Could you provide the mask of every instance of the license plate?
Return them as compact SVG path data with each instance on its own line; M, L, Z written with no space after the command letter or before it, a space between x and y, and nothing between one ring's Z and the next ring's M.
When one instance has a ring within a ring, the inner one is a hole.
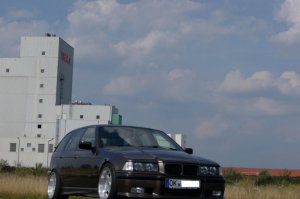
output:
M200 188L200 184L201 184L199 180L190 180L174 179L166 179L165 182L165 187L171 189L198 189Z

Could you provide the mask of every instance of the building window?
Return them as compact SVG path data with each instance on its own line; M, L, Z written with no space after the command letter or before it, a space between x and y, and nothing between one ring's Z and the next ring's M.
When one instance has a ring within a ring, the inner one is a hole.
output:
M31 147L31 143L27 143L27 147L30 148Z
M43 103L43 99L39 99L39 103Z
M32 151L35 151L37 149L33 148L32 147Z
M42 51L42 55L45 55L47 53L44 51Z
M96 115L96 119L100 119L100 115Z
M48 153L53 153L53 144L49 144L48 147Z
M40 125L39 123L37 126L38 129L41 129L42 127L41 123Z
M10 143L10 152L16 152L17 144L15 143Z
M38 144L38 152L40 153L44 153L44 144Z
M39 72L44 73L45 71L45 69L41 69L41 71Z
M80 119L83 119L85 117L82 115L80 115Z
M40 84L40 88L44 88L44 84Z
M24 150L24 148L21 148L22 153Z
M38 118L42 118L42 114L38 114Z
M10 69L8 68L6 68L6 73L9 73L10 71Z

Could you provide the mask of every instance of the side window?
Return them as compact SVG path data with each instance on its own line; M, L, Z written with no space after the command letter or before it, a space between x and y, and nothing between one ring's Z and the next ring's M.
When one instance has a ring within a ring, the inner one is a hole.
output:
M65 147L69 140L72 134L70 133L66 135L61 141L58 145L56 149L56 151L62 151L66 148ZM27 145L28 147L28 144Z
M158 134L155 134L154 136L158 144L158 146L166 148L172 148L174 147L173 144L172 146L170 142L165 139L165 138Z
M91 142L94 147L95 145L95 127L90 127L92 128L87 128L85 132L84 133L83 137L81 138L81 142Z
M74 151L79 150L79 142L85 129L80 129L76 130L73 134L72 132L72 136L71 138L67 144L65 150L66 151Z

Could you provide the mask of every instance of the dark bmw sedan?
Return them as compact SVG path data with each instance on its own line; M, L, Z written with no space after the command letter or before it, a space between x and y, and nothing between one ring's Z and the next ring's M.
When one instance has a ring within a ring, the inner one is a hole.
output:
M97 125L93 126L89 126L74 130L65 136L57 147L52 157L50 166L48 186L48 199L66 199L72 195L81 195L104 199L127 198L176 198L180 199L195 198L209 198L220 199L224 198L225 183L218 164L209 160L192 155L193 149L183 149L173 140L166 134L161 131L152 129L128 126L110 126Z

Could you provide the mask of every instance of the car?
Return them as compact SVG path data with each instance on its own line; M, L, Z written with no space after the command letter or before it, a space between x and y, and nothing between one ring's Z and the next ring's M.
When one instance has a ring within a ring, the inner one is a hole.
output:
M220 165L212 161L192 155L194 150L190 148L184 149L165 133L159 130L133 126L93 125L80 128L72 131L65 136L60 142L53 153L50 164L48 183L48 199L66 199L70 196L85 196L103 199L128 198L172 198L177 199L198 198L207 198L224 199L225 182Z

